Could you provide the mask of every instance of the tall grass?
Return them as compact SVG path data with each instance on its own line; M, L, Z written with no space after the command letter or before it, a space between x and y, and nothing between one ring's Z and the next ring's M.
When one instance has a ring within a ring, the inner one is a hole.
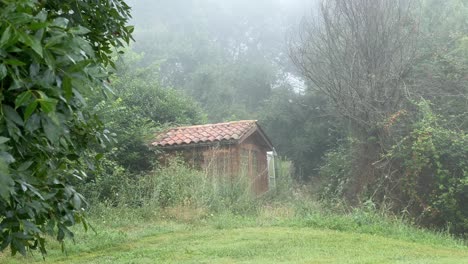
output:
M428 244L442 244L463 246L463 242L456 239L446 232L437 233L415 227L408 219L394 215L383 207L378 208L370 200L360 208L351 208L337 201L328 203L320 202L304 188L293 186L291 164L285 161L281 162L278 169L276 188L259 197L252 193L250 178L246 175L240 175L235 178L211 175L205 172L192 169L179 159L174 159L165 167L154 171L150 174L132 181L122 181L115 199L111 202L99 202L92 204L89 211L91 219L100 223L107 222L112 226L120 226L128 224L167 220L198 225L212 225L219 229L250 226L281 226L324 229L379 235L410 241L416 241Z
M245 172L235 177L225 175L212 175L206 171L195 170L183 162L181 159L176 158L171 160L167 166L155 170L149 174L132 179L124 177L119 181L118 186L113 186L114 194L112 199L101 201L95 198L91 198L91 207L104 204L111 207L134 208L142 207L146 208L157 209L175 207L182 207L203 208L210 211L217 212L228 210L237 213L252 213L256 211L258 205L258 201L252 191L250 178Z

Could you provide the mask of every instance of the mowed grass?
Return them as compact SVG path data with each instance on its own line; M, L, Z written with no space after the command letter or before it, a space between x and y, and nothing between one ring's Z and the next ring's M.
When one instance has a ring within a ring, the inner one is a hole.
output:
M442 235L415 230L409 232L400 228L389 232L373 231L366 227L352 231L340 225L334 226L322 220L318 226L318 218L309 219L284 217L240 216L230 214L201 216L199 212L186 212L181 216L152 218L147 216L141 222L137 217L120 221L116 218L108 224L105 217L93 219L97 232L77 230L76 244L67 241L66 254L62 253L57 242L49 241L50 250L45 263L217 263L468 263L468 248L461 242ZM39 253L25 257L20 256L10 257L6 251L0 258L0 263L44 263ZM335 224L339 221L334 219Z

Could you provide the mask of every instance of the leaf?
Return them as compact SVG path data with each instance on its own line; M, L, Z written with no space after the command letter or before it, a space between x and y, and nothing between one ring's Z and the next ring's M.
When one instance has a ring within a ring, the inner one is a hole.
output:
M14 185L14 182L11 177L7 163L2 159L0 159L0 198L2 198L5 202L9 200L9 196Z
M23 162L18 168L17 170L21 172L26 171L33 163L33 161L26 161L28 162Z
M4 143L9 141L11 139L4 137L0 136L0 144L4 144Z
M0 39L0 47L3 47L9 40L11 36L11 26L8 26L4 32L2 33L2 37Z
M75 209L79 209L77 210L81 209L81 203L82 201L79 195L78 196L76 192L73 196L72 203Z
M4 113L7 120L9 120L18 125L23 126L24 124L23 120L17 112L11 107L7 105L3 105L3 113Z
M79 91L77 89L73 89L73 92L75 96L80 102L81 104L85 106L86 105L86 101Z
M47 18L47 14L48 15L46 11L44 10L41 11L34 17L38 20L42 22L45 22Z
M40 118L38 114L32 114L25 124L25 129L29 132L31 133L35 131L40 128ZM37 107L37 103L36 101L36 105Z
M26 122L35 110L36 110L38 103L37 101L34 101L28 105L24 113L24 119Z
M8 133L14 141L18 141L20 137L22 135L21 131L15 123L9 120L6 120L6 124Z
M29 35L23 32L20 32L20 39L19 37L20 42L21 42L32 48L42 59L43 56L43 50L39 39L33 38Z
M74 28L70 30L70 33L78 35L83 35L87 34L91 32L88 28L82 27L84 26L79 25L79 26Z
M10 153L3 151L0 152L0 157L6 164L10 164L15 162L15 159Z
M68 26L69 20L63 17L59 17L53 20L52 25L60 28L64 28L64 29Z
M58 142L60 135L60 128L53 123L52 121L47 119L48 118L43 118L41 123L45 133L45 135L50 142L54 144L58 143Z
M23 188L25 188L33 193L42 200L45 200L43 196L40 194L38 189L37 189L33 186L32 185L25 182L22 182L21 184ZM24 186L26 187L23 187Z
M27 64L19 60L15 59L6 59L8 60L4 60L4 63L9 65L18 66L23 66Z
M35 78L38 74L40 70L40 67L38 63L32 63L29 70L31 79L35 79Z
M72 79L70 77L66 76L63 81L62 84L62 89L63 87L65 97L67 100L68 101L72 98L73 94L72 85Z
M41 109L46 113L48 113L55 112L57 103L58 103L58 100L50 98L42 98L44 99L39 99L37 100L41 106Z
M6 66L4 64L0 64L0 81L4 79L7 75L8 74Z
M97 161L101 160L104 156L104 154L103 153L99 153L95 155L95 160Z
M15 101L15 109L16 109L25 104L32 99L33 96L32 95L30 91L28 90L18 95Z

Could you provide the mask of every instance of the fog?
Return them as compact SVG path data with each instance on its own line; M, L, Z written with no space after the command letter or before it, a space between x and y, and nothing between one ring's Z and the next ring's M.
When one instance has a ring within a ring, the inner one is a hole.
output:
M261 0L257 1L237 0L220 1L210 0L198 0L158 1L142 0L144 1L128 1L133 10L132 14L133 18L131 22L135 27L133 50L139 53L143 53L142 66L157 63L161 66L162 79L170 86L180 88L186 84L181 75L192 73L208 63L222 64L221 61L238 62L248 60L253 60L257 63L262 63L264 67L274 67L275 79L269 80L274 86L285 80L298 88L302 88L302 83L290 74L293 70L288 57L287 39L297 26L305 14L310 13L314 6L313 1L301 0L277 0L271 1ZM169 65L177 64L179 70L185 69L176 76L170 76L166 74L175 74L173 69L168 70ZM165 72L166 69L172 73Z

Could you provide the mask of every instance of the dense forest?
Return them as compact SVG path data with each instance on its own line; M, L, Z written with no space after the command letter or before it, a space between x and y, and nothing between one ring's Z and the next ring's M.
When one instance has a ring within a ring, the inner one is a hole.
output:
M415 224L465 237L468 230L468 76L468 3L463 0L380 0L376 1L232 0L123 1L107 0L96 6L89 1L26 1L0 1L0 251L11 245L13 253L38 248L45 253L44 234L55 234L58 240L74 236L68 227L79 222L87 226L83 210L101 202L116 207L122 195L133 193L137 185L147 185L146 176L161 169L155 158L159 151L148 146L156 133L175 126L253 119L258 121L272 141L279 156L292 164L290 189L300 187L325 204L342 203L353 208L371 203L377 208L386 207L394 214L409 216ZM150 189L141 188L138 196L126 199L126 205L133 207L141 206Z

